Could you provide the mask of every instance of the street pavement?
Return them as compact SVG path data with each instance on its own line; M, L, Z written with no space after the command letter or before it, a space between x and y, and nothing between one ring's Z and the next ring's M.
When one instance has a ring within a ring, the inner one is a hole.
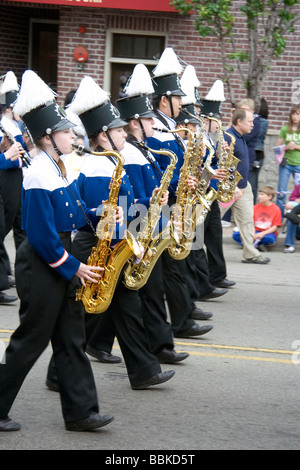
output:
M197 303L203 310L213 312L212 320L198 324L210 324L214 327L208 334L192 339L175 339L176 351L188 351L190 358L174 366L162 365L162 370L175 369L176 374L168 383L147 390L135 391L130 388L124 363L114 365L102 364L91 358L92 365L98 390L101 414L113 414L116 418L111 424L97 431L86 433L69 432L65 430L61 412L59 395L48 390L45 385L46 370L52 349L47 348L28 375L9 415L22 424L20 432L0 433L0 450L102 450L102 459L117 458L127 449L129 457L147 449L156 459L161 450L172 456L197 455L202 450L295 450L300 448L299 390L300 386L300 302L299 289L300 241L296 241L296 253L283 254L284 234L280 235L276 246L266 255L272 259L268 265L241 264L242 250L231 238L232 227L224 229L224 249L229 279L237 282L223 297ZM7 346L11 332L18 326L18 301L14 305L0 306L0 346ZM5 242L13 263L14 249L10 234ZM113 352L122 356L116 341ZM107 465L113 461L104 461Z

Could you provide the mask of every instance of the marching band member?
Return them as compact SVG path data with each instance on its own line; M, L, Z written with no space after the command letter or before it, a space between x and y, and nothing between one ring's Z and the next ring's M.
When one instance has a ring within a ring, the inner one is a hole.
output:
M15 160L19 166L19 161L20 157L24 151L20 143L16 142L13 144L10 143L7 137L2 135L0 130L0 171L5 169L11 168ZM8 275L7 265L6 261L3 256L0 255L0 305L7 305L19 299L15 296L10 295L3 291L10 289L11 285L11 282ZM5 236L4 204L0 194L0 205L1 209L0 214L0 253L6 253L4 242Z
M51 341L57 371L63 417L66 429L72 431L84 431L104 426L114 420L112 415L99 415L98 400L90 362L84 350L85 342L82 304L75 302L75 292L80 284L99 278L99 268L82 263L71 254L71 231L86 224L86 217L91 216L96 224L96 211L87 209L78 192L76 184L68 184L60 156L71 151L73 139L72 126L60 109L55 100L54 92L30 69L23 74L20 93L15 105L16 112L21 115L31 134L39 151L35 156L24 177L22 196L22 223L27 236L18 249L16 259L16 283L20 302L20 311L21 323L12 335L5 356L5 360L0 366L0 431L15 431L20 429L20 425L7 416L25 378L38 358Z
M87 352L97 358L99 352L97 345L111 342L111 335L106 336L105 331L113 331L117 338L126 364L130 384L133 389L144 389L164 382L172 378L175 372L171 370L162 372L159 362L150 351L141 317L141 304L138 292L129 289L120 281L117 286L110 307L100 315L86 314ZM107 93L99 87L91 77L84 77L70 106L70 110L78 115L82 122L90 141L90 147L92 151L100 152L104 150L122 151L125 143L126 134L123 129L126 122L121 119L118 111L112 104ZM88 205L98 206L109 198L109 185L116 163L113 157L91 155L87 154L78 180L81 193ZM73 243L74 250L81 258L86 260L95 242L95 236L88 231L80 230L76 236ZM128 210L132 210L134 203L134 194L128 178L124 171L119 196L126 203ZM110 353L110 344L106 345L105 353ZM112 240L112 246L120 240ZM124 212L127 217L126 208Z
M24 164L21 157L24 156L26 147L23 140L22 133L17 123L15 114L13 110L13 104L17 97L19 88L15 74L11 71L7 71L0 88L0 102L3 113L1 120L0 127L2 130L2 135L6 135L9 140L13 143L15 142L19 144L18 148L21 150L20 157L13 161L9 161L5 167L0 169L0 196L2 201L0 210L1 227L1 238L3 238L3 242L0 247L0 258L2 263L5 264L8 278L8 284L14 285L14 280L12 277L11 263L4 245L4 240L8 233L13 229L16 250L24 238L24 234L21 229L20 225L21 221L21 193ZM11 296L3 293L2 298L2 302L11 301ZM16 298L12 297L15 301Z
M167 250L162 254L164 286L171 316L172 329L175 337L190 337L202 335L210 331L213 327L209 325L201 326L194 321L191 316L194 309L194 305L190 297L188 286L186 280L186 260L176 260L172 259ZM154 89L153 102L155 116L155 128L161 128L165 130L175 130L176 124L175 120L178 116L181 108L183 92L181 89L178 75L182 72L182 68L172 48L166 48L153 72L152 80ZM180 170L184 161L184 156L186 149L185 143L177 133L160 132L156 130L153 136L148 139L148 146L154 150L166 149L172 151L177 155L178 160L170 186L170 193L169 204L170 206L176 202L175 194L179 178ZM166 157L155 154L153 154L164 172L168 163ZM189 183L192 187L194 182L190 179Z
M154 92L150 75L145 65L139 63L135 68L124 90L127 95L116 102L122 118L129 124L125 127L127 134L126 144L121 152L125 159L124 167L132 185L137 202L151 196L159 189L162 173L151 153L145 146L148 137L153 135L154 114L148 96ZM164 296L164 290L161 258L158 259L145 285L140 291L142 306L142 315L150 347L161 363L175 363L180 362L188 357L188 353L175 351L171 326L167 320L167 314ZM160 204L165 205L168 199L168 191L165 191ZM152 231L155 232L155 226Z

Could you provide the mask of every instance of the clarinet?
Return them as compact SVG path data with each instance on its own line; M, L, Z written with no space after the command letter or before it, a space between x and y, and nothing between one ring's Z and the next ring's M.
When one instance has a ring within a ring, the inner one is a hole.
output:
M12 145L17 142L16 141L12 135L7 132L1 123L0 124L0 129L3 134L3 136L4 134ZM24 165L28 168L28 167L31 163L31 159L29 155L25 154L24 153L21 157L21 159Z

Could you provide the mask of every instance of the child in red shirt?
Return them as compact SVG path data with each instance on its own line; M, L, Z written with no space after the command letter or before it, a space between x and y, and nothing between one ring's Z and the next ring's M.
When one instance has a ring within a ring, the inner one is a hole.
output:
M282 215L278 206L274 203L272 201L275 195L275 190L270 186L265 186L259 189L258 197L259 203L254 205L254 225L255 229L254 238L254 244L258 250L263 251L267 250L266 246L274 245L277 239L278 233L278 227L281 227ZM233 234L233 239L241 244L240 232L236 231Z

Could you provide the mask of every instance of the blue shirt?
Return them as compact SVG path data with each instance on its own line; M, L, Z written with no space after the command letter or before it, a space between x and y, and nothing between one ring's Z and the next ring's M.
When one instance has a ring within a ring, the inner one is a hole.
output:
M247 144L244 137L236 130L234 126L231 126L226 132L234 136L235 139L234 156L238 158L240 161L237 166L237 170L242 177L238 183L238 187L242 189L246 187L248 179L249 173L249 153ZM224 133L224 138L230 146L231 138Z

